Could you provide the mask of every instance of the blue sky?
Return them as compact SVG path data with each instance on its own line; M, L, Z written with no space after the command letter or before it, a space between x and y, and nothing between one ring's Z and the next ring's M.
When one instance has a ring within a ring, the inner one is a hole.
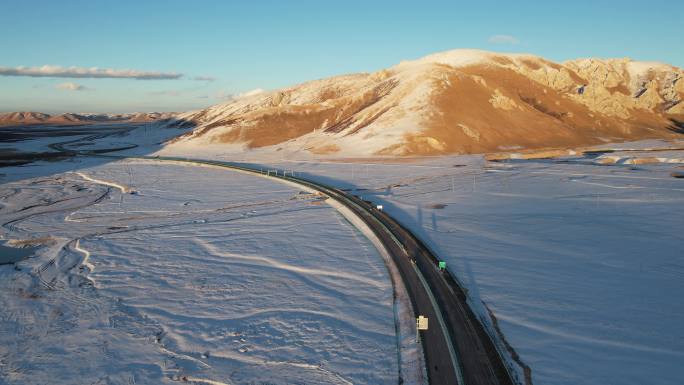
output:
M656 60L684 67L684 39L681 32L680 1L523 1L498 2L490 1L312 1L306 0L274 1L172 1L64 1L1 0L0 47L0 103L0 111L89 112L174 111L198 108L221 102L227 97L257 88L272 89L341 73L372 71L434 52L458 48L475 48L506 52L528 52L559 61L580 57L630 57L640 60ZM55 73L61 69L20 69L16 67L41 67L46 65L77 69L61 70L61 77L25 75ZM94 78L107 70L116 77ZM86 74L70 77L80 70ZM156 78L140 80L133 76Z

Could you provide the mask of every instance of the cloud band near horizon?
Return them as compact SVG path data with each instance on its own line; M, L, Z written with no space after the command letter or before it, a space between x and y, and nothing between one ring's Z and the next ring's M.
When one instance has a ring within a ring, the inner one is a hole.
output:
M175 80L181 78L183 74L171 72L141 71L126 69L121 70L106 68L101 68L93 67L89 68L79 67L66 67L45 65L40 67L26 67L22 66L16 67L0 67L0 76L48 77L65 78L104 78L125 79L148 80Z
M55 87L56 89L72 91L81 91L90 90L90 89L82 85L71 82L67 82L65 83L57 84Z

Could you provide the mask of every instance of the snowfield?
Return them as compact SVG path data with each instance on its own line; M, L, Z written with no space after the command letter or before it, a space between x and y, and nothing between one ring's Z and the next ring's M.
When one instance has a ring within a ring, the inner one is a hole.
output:
M80 383L147 384L187 382L199 384L284 383L397 383L399 372L409 384L425 381L412 330L397 333L397 325L412 325L411 311L394 295L387 267L373 242L320 197L295 187L228 170L155 161L76 158L0 169L0 238L10 246L39 246L36 256L0 269L0 384ZM684 179L672 177L683 173L684 144L652 141L614 145L615 152L555 159L487 161L481 156L351 159L319 157L291 148L246 151L240 146L167 146L156 154L247 162L264 168L284 170L350 191L377 204L424 240L468 290L470 304L504 349L509 349L508 359L534 384L567 385L644 384L679 385L684 352L683 252ZM151 154L172 131L157 132L147 126L120 135L98 139L81 148L103 148L140 141L144 145L121 153ZM35 148L63 141L48 138L14 143Z
M1 169L5 175L0 186L0 234L3 239L41 245L35 256L13 265L0 265L0 383L15 384L152 384L186 382L201 384L290 383L368 384L399 382L399 361L408 382L423 382L414 334L397 335L396 322L402 318L411 326L410 310L395 300L387 267L373 244L320 196L269 180L224 169L138 160L121 161L95 165L88 159L70 160L73 171L50 174L50 163Z
M570 385L583 384L680 384L684 349L684 303L680 298L684 288L684 236L681 231L684 215L684 181L670 175L681 170L677 160L684 158L683 150L655 151L658 147L683 148L682 143L647 141L613 146L625 150L607 154L551 160L513 160L489 163L480 156L458 156L410 159L380 159L354 160L305 158L301 153L283 154L214 152L213 158L243 161L293 171L298 175L346 189L376 203L428 243L469 291L471 304L495 334L495 320L508 343L520 357L520 374L528 367L534 384ZM660 158L659 163L635 164L624 159ZM606 156L614 156L624 161L604 163Z

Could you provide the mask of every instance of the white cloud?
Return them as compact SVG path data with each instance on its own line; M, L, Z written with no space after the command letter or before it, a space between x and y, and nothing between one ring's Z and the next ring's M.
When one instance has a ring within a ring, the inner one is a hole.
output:
M55 87L56 89L72 91L83 91L88 90L90 89L86 87L72 82L64 82L66 83L61 83L56 85Z
M488 42L492 44L505 44L516 45L520 43L519 39L513 36L509 35L494 35L490 37L489 36Z
M215 77L207 76L197 76L193 78L193 80L198 81L203 81L212 82L216 80L216 78Z
M26 67L22 66L16 67L0 67L0 76L17 76L40 77L82 78L119 78L145 80L178 79L183 75L178 73L170 73L151 71L153 72L125 69L121 70L93 67L89 68L79 67L66 67L45 65L40 67Z

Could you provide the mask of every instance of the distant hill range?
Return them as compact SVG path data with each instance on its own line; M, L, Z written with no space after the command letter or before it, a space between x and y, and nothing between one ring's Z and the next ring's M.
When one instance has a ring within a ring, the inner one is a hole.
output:
M53 115L37 112L11 112L9 113L0 113L0 126L29 125L43 124L62 125L74 125L83 124L129 122L133 123L148 122L171 118L175 114L171 113L140 113L118 114L86 114L68 113L57 115Z
M204 146L210 144L237 144L249 148L272 146L323 154L354 155L424 155L491 152L508 150L576 146L648 138L674 138L684 133L684 82L682 69L662 63L633 61L629 59L582 59L556 63L537 56L522 54L504 54L473 50L456 50L435 54L372 73L353 74L312 81L280 90L248 94L206 109L180 114L175 118L197 125L194 130L176 139L176 144Z

